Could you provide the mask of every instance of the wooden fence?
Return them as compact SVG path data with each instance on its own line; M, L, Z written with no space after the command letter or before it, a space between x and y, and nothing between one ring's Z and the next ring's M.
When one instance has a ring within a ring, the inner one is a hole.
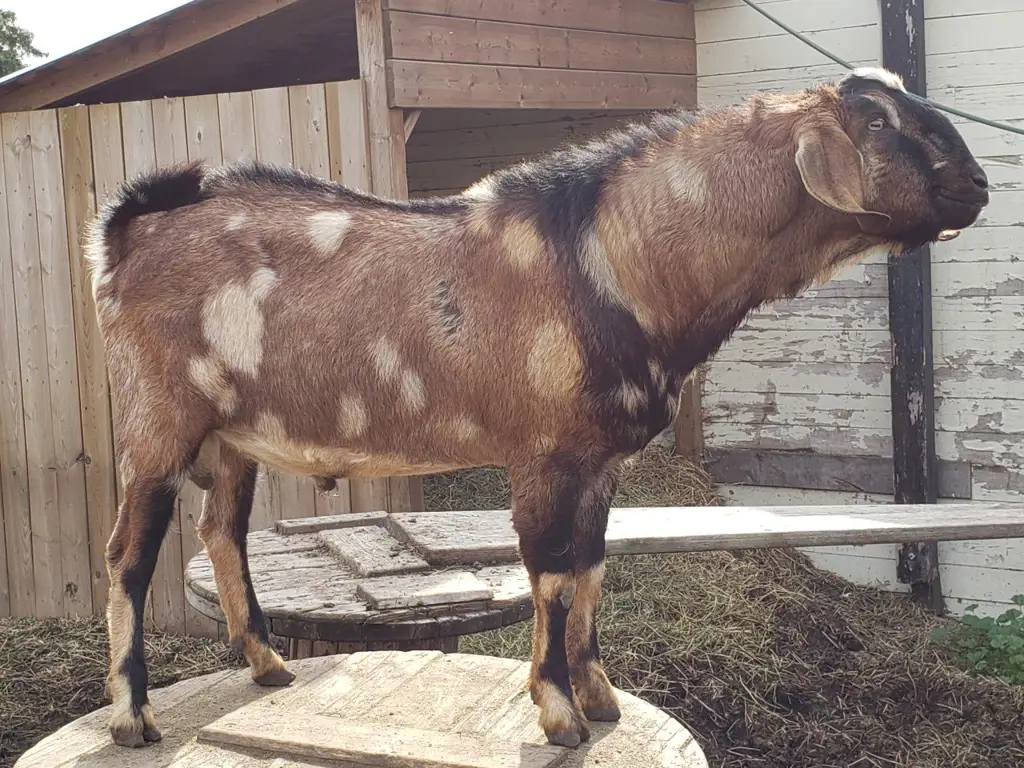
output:
M125 178L143 170L199 158L215 163L244 158L287 164L369 191L370 185L362 82L350 82L5 114L0 115L0 512L0 616L82 616L105 611L107 582L103 552L114 523L118 493L109 388L81 244L81 230L100 202ZM275 519L404 506L402 484L384 479L340 484L330 497L316 494L311 481L271 473L259 483L251 527L268 528ZM194 530L200 514L201 493L188 483L162 550L146 614L150 627L201 635L216 634L216 625L186 604L182 578L183 564L202 547Z

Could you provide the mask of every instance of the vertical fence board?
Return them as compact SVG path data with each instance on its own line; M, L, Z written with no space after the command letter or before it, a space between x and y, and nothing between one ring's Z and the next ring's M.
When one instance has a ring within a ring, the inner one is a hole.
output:
M159 631L185 633L188 629L186 616L190 608L185 600L183 552L187 549L183 539L192 535L187 525L182 522L186 514L182 509L201 508L202 493L186 480L176 503L174 516L165 539L155 573L152 591L153 608L152 617L154 625ZM187 136L184 103L181 98L154 100L151 104L154 158L157 167L167 167L188 161Z
M102 339L99 331L89 277L82 252L82 229L95 213L93 158L89 110L87 106L59 109L65 200L70 257L83 446L85 469L87 520L89 540L90 587L92 594L92 610L95 615L103 614L107 598L104 553L117 505L110 403Z
M35 204L30 117L29 113L13 113L0 117L8 198L11 242L14 268L15 303L19 341L25 425L26 456L28 463L29 493L35 592L35 615L42 617L63 616L63 574L61 560L59 502L55 467L53 418L50 407L51 403L39 237Z
M55 110L29 112L36 213L44 307L50 402L53 430L52 467L58 490L59 546L63 579L61 583L65 615L74 616L92 615L92 597L88 545L89 540L82 429L76 351L75 325L72 298L70 255L66 219L58 120Z
M88 106L93 165L92 169L95 197L97 205L114 193L125 177L124 170L120 110L117 104ZM114 424L117 418L117 403L111 394L104 360L95 360L95 378L89 383L95 392L94 401L100 408L104 400L109 408L111 443L111 464L115 503L113 507L106 507L90 511L90 535L97 542L92 549L96 552L98 541L103 541L104 548L113 530L122 493ZM97 559L93 560L94 592L102 590L104 607L109 586L109 576L103 556L97 553ZM95 309L90 295L90 311L94 313ZM96 353L102 352L98 342Z
M29 508L28 468L26 453L18 330L15 306L15 280L11 244L4 153L0 152L0 291L0 474L0 505L3 509L4 543L6 553L3 578L8 597L6 613L20 617L33 615L35 610L33 565Z
M257 90L253 92L253 106L258 158L262 161L282 165L290 165L294 159L291 140L290 115L288 89L284 87Z
M224 162L256 159L256 140L254 118L253 98L251 92L233 92L218 95L222 153Z

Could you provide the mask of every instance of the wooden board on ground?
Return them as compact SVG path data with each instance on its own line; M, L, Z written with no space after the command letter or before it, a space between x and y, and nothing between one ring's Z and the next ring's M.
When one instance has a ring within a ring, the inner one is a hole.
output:
M409 580L400 578L383 578L366 581L358 584L356 594L378 610L450 604L493 599L494 591L471 571L450 570L420 576L410 589Z
M975 503L932 505L837 505L772 507L615 508L610 515L606 538L608 555L642 554L735 549L882 543L896 543L908 540L942 541L1024 537L1024 504ZM420 553L430 564L437 566L486 558L491 562L511 562L518 542L508 512L430 512L390 515L388 526Z
M334 554L359 577L370 577L429 570L430 564L404 547L383 528L375 525L362 526L323 531L318 535L329 551Z
M370 525L383 525L388 515L383 511L375 512L358 512L307 518L300 518L276 521L275 528L277 533L285 535L301 533L312 533L327 530Z
M483 739L474 736L408 728L383 728L321 715L292 714L267 707L252 706L238 710L203 728L197 737L200 743L224 744L269 751L290 759L296 756L345 761L384 768L406 768L410 766L445 766L449 768L553 768L564 762L565 750L559 747Z

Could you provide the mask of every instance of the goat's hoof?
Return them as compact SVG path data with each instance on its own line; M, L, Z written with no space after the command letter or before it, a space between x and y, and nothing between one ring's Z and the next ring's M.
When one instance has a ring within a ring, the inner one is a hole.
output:
M592 722L617 722L621 716L620 709L616 701L612 700L607 702L596 703L589 706L583 705L584 713L587 719Z
M142 747L146 745L147 741L145 737L145 729L141 727L141 717L138 722L131 725L110 726L110 731L112 739L115 745L123 747L136 748Z
M162 737L161 731L154 725L145 725L143 731L143 737L145 742L152 743L161 741Z
M590 732L583 720L574 716L566 727L559 729L551 729L545 730L545 734L548 740L551 744L570 748L574 748L589 740L590 736Z
M253 675L253 680L259 685L267 687L283 687L289 685L296 677L295 673L282 666L271 669L259 675Z

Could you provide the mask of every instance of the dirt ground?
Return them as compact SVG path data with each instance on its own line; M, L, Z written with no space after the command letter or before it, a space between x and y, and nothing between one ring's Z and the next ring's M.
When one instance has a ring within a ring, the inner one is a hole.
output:
M929 644L929 629L943 622L902 597L856 587L812 567L804 557L789 551L751 551L611 558L599 618L602 654L614 684L668 710L695 734L713 768L1016 768L1024 765L1024 689L963 673L947 653ZM10 766L23 750L64 723L107 703L102 692L106 660L105 634L102 621L0 621L0 767ZM628 471L615 502L617 506L717 504L709 479L695 467L655 449ZM222 643L148 633L147 652L153 688L236 664ZM492 469L429 477L426 487L428 508L501 508L509 502L505 474ZM464 639L460 650L527 659L532 621L508 629Z

